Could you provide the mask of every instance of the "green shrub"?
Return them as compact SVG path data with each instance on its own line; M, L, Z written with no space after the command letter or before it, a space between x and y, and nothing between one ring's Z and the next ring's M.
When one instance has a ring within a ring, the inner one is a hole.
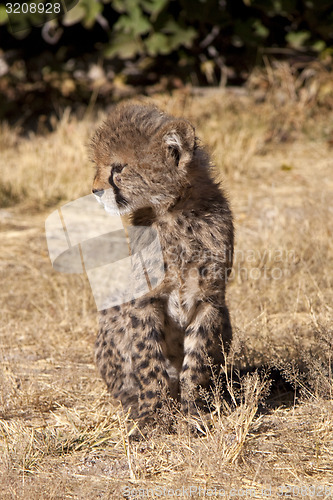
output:
M81 36L91 37L91 49L94 50L94 43L100 40L95 33L104 31L104 42L98 46L105 57L126 60L144 56L153 59L172 55L174 63L191 61L206 78L211 73L222 71L228 58L241 58L248 63L255 63L260 50L269 47L275 51L283 49L295 51L310 51L314 54L321 54L331 50L333 43L333 17L332 0L80 0L72 9L68 10L64 16L50 21L52 29L58 29L59 38L48 37L44 26L34 27L43 19L37 14L18 15L15 19L15 32L12 37L24 38L28 37L32 30L39 30L40 37L49 42L63 44L62 40L71 40L70 34L79 27ZM0 7L0 34L11 29L3 3ZM6 48L10 48L11 38L6 36ZM76 2L66 2L69 6Z

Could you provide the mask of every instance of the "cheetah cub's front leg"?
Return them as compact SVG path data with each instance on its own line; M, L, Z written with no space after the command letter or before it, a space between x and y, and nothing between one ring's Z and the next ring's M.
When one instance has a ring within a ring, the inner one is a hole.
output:
M227 353L230 346L232 336L232 332L228 310L226 307L215 306L208 302L203 302L198 308L195 317L185 331L184 348L184 357L180 375L181 402L183 411L193 415L197 414L197 410L201 408L203 403L199 392L201 387L206 388L208 387L213 375L212 370L221 365L223 352Z
M169 379L166 367L164 334L162 328L163 315L157 301L150 297L146 297L104 311L96 344L96 362L101 374L114 398L121 402L125 411L131 409L131 416L139 420L142 425L155 416L168 392Z

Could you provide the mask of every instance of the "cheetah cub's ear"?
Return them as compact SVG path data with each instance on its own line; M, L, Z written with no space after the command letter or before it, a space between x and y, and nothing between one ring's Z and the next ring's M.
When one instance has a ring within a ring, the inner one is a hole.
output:
M195 145L195 129L188 121L181 119L175 119L177 120L172 120L166 123L159 132L164 147L166 151L167 158L174 162L174 164L180 168L184 168L191 161Z

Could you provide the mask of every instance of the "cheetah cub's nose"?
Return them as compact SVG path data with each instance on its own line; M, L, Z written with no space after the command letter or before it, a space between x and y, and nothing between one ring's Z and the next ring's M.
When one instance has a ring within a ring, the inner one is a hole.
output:
M102 197L104 193L104 190L99 190L93 189L92 191L94 195L98 197Z

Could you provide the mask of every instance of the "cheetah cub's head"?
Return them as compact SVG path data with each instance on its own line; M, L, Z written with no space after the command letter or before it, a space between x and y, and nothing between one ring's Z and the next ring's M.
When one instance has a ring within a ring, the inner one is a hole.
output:
M195 149L195 131L191 124L185 120L171 117L159 111L156 107L132 104L124 104L115 107L105 122L96 132L91 143L92 160L97 168L92 190L99 202L103 204L105 210L114 215L121 215L148 207L160 211L166 210L174 204L183 194L188 185L188 173Z

